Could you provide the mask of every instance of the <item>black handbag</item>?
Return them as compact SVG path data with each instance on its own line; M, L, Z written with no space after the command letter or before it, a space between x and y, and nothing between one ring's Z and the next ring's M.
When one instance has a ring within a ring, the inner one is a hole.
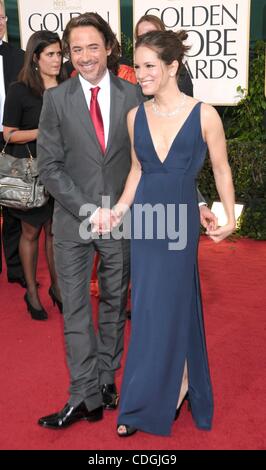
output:
M3 149L0 154L0 205L13 208L24 210L41 207L47 203L49 198L49 194L46 190L44 186L40 181L37 166L37 159L33 158L28 145L25 143L28 153L28 158L19 158L5 152L6 147L9 141L11 135L16 130L9 132L9 137L5 144Z

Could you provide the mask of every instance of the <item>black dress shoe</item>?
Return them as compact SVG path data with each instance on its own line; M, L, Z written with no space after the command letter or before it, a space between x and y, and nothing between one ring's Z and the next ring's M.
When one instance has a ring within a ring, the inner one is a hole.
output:
M103 405L104 409L109 410L113 410L117 408L119 400L119 396L117 392L116 386L113 382L113 384L105 384L101 386L102 395L103 399Z
M17 283L23 288L27 288L27 284L25 278L23 277L15 277L17 278L8 277L8 282L11 283Z
M76 407L66 404L62 411L58 413L53 414L43 417L38 420L38 424L41 426L52 429L60 429L65 428L78 421L85 420L92 422L101 420L103 417L103 407L101 406L91 411L88 410L84 402L83 402Z

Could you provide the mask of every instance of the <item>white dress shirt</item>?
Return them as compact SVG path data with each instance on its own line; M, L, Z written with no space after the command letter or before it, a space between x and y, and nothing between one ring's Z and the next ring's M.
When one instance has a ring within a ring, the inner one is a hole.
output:
M85 97L87 104L89 110L90 108L91 92L91 88L95 88L97 86L101 87L97 97L101 112L103 121L105 142L105 147L107 147L107 143L108 139L110 123L110 75L108 69L104 76L101 80L96 86L92 84L86 80L79 74L80 81Z

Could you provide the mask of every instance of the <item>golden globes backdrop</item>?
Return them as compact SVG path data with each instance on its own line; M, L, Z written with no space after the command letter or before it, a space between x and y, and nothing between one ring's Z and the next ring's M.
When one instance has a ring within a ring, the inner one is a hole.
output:
M249 30L250 20L250 0L133 0L133 27L143 14L152 14L161 18L167 29L177 30L182 29L186 30L189 36L186 43L192 46L185 61L191 74L194 86L194 96L198 99L216 105L235 105L241 99L236 90L239 85L243 88L248 89Z
M25 49L29 37L36 31L45 29L56 32L61 36L67 23L71 18L87 11L91 11L96 12L102 16L110 25L113 30L117 35L119 41L121 35L120 26L120 0L46 0L42 1L38 0L18 0L19 20L21 47Z

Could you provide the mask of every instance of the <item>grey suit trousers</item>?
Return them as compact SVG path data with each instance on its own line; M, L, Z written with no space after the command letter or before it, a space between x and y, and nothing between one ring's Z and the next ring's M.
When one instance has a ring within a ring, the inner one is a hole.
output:
M124 328L126 313L127 294L129 279L129 264L130 260L128 240L112 240L100 239L91 241L87 244L55 239L54 244L56 269L64 308L64 324L67 358L71 379L69 404L75 407L84 400L89 411L103 404L100 388L102 384L114 383L115 371L119 368L123 350ZM98 323L98 331L96 335L93 323L89 289L89 284L91 276L95 251L99 252L100 258L98 273L100 292Z

